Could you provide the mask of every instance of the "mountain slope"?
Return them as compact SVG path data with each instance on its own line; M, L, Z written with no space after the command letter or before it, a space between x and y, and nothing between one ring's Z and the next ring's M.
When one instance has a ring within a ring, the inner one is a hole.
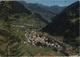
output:
M42 31L48 32L48 33L53 35L54 36L64 36L64 41L68 41L66 42L72 44L75 43L73 44L77 43L75 42L75 38L79 37L79 17L80 19L79 14L80 9L79 11L79 9L80 5L79 7L79 2L80 1L76 2L69 6L62 12L54 18L52 23L48 24L45 28L42 29ZM76 44L77 46L78 44L79 43Z
M36 4L30 3L26 3L28 4L24 4L25 6L26 7L32 11L32 13L36 13L40 14L43 18L49 22L51 22L51 18L55 16L61 12L64 8L60 7L56 7L56 10L59 10L57 11L55 11L55 9L54 5L53 7L47 6L40 4L38 4L34 3Z
M17 1L0 1L0 56L21 56L26 53L29 53L26 51L22 49L24 49L23 42L25 41L23 41L25 37L24 34L25 36L25 31L28 31L28 29L31 30L33 29L38 30L43 26L44 26L44 22L38 17L36 15L32 15L31 12L31 11L24 7L24 5Z
M10 16L11 15L17 13L22 13L24 12L30 14L32 13L27 9L24 7L25 6L21 4L21 3L13 1L9 1L11 2L7 1L6 2L4 1L0 1L0 10L1 14L0 12L1 17L0 18L2 17L3 19L2 15L6 13L6 15Z
M29 38L29 36L32 38L34 37L34 34L37 35L35 36L39 36L39 33L35 34L37 32L34 31L39 31L41 28L45 26L45 24L42 20L44 19L41 20L41 15L35 14L31 14L31 11L24 7L22 3L21 5L22 0L21 2L17 1L3 1L5 2L0 2L0 56L3 57L1 56L6 57L4 56L9 57L7 56L11 57L14 56L18 57L25 56L42 56L51 55L49 56L63 55L62 53L58 53L51 48L47 48L46 46L46 48L36 47L32 45L27 43L27 38ZM25 33L27 35L29 35L28 37L25 37ZM31 34L31 36L30 36L29 34ZM42 34L41 32L40 34Z
M56 6L50 6L50 9L56 14L58 14L63 11L66 7L67 6L60 6L54 5Z
M16 33L17 28L13 28L12 25L12 21L16 19L12 18L11 20L11 16L17 14L25 13L26 11L26 14L31 14L31 12L23 6L23 5L16 1L0 1L0 56L18 56L23 53L25 52L22 52L22 48L21 50L22 46L19 44L21 44L21 40L19 35L21 34L18 35L17 31ZM12 30L15 29L14 31ZM14 32L15 32L15 33L14 34Z

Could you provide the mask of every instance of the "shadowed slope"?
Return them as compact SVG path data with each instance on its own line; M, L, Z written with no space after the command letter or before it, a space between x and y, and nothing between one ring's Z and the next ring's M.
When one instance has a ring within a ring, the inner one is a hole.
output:
M74 42L75 38L79 36L79 9L80 5L79 7L79 1L76 2L69 6L62 12L54 18L52 23L49 24L44 28L41 30L43 31L53 35L54 36L64 36L64 39L66 39L66 41L71 42ZM71 41L69 41L69 40L70 40Z

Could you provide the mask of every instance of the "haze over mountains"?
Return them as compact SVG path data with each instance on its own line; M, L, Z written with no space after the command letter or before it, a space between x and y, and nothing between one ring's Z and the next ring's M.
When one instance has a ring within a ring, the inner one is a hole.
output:
M61 12L63 10L65 10L63 9L67 6L59 7L61 6L54 6L56 5L52 6L48 6L36 3L27 3L23 2L24 6L30 10L31 10L31 11L33 14L36 13L41 15L43 19L44 19L49 22L51 22L51 18L55 16Z

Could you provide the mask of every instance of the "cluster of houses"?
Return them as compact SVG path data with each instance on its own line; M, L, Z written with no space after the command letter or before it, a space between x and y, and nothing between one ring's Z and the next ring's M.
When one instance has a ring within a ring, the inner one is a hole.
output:
M32 31L31 32L27 32L26 31L25 36L27 40L27 44L28 43L34 46L45 47L52 47L59 50L63 50L62 49L61 45L54 40L53 40L49 38L48 37L47 33L44 33ZM25 41L25 43L26 43L26 42Z
M36 31L30 31L30 32L26 31L25 36L26 37L26 41L24 41L24 44L28 43L27 44L30 44L34 46L38 46L38 47L50 47L56 50L57 52L63 52L64 54L68 55L69 53L74 53L70 51L72 49L71 47L64 47L67 46L64 44L64 45L61 45L60 43L50 38L49 38L49 35L47 33L37 32ZM64 45L65 45L65 46ZM64 51L65 50L65 51ZM66 52L67 51L67 52ZM69 51L69 52L68 52Z

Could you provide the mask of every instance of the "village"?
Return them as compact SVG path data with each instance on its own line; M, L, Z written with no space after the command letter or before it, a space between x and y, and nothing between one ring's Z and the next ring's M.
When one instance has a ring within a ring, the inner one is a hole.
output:
M76 54L77 51L74 50L74 48L68 45L61 42L61 43L54 39L48 37L50 36L46 33L44 33L32 31L28 32L27 30L25 34L26 40L25 39L24 44L29 44L34 46L35 48L37 46L43 48L47 47L52 48L54 49L52 50L56 50L55 51L64 53L66 55L71 55L74 54L72 55ZM65 50L65 51L64 52L64 50ZM66 51L67 51L67 52L66 53Z

